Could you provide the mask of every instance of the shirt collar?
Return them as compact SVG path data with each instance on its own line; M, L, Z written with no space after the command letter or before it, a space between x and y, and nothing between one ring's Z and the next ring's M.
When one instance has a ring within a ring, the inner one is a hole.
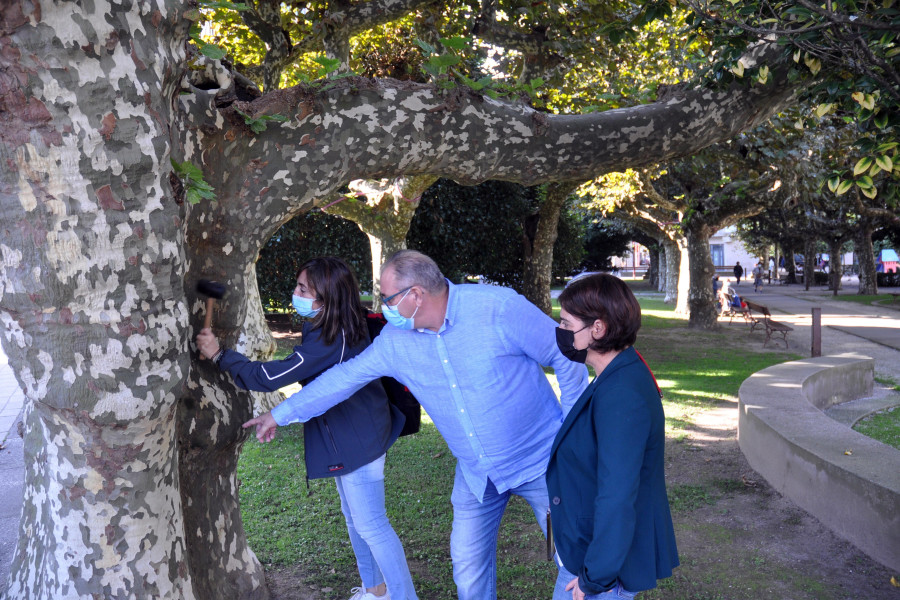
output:
M452 327L456 318L457 310L457 286L445 278L448 286L448 299L446 312L444 321L438 331L436 332L423 328L417 328L416 331L423 333L440 334L444 332L448 327Z

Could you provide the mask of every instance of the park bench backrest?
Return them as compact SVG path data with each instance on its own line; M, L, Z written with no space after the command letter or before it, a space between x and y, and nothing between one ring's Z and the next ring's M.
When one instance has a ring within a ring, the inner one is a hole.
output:
M747 306L750 310L760 313L767 318L771 318L770 312L766 306L758 304L750 300L746 300Z

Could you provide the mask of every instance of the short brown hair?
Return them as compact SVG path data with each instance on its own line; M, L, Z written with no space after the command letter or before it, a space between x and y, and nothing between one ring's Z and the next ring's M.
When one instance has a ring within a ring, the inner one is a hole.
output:
M588 326L598 319L606 325L606 333L602 339L592 341L590 348L598 352L620 351L634 344L641 322L641 309L634 295L626 284L619 278L609 274L599 273L574 280L564 289L559 298L560 306Z

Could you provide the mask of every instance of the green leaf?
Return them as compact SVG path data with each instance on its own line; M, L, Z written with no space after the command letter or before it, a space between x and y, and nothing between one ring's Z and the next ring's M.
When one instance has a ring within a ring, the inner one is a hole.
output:
M233 3L226 0L199 0L199 4L204 8L217 8L229 10L242 11L249 10L249 5L242 3Z
M878 193L877 187L873 187L869 188L861 188L861 193L868 198L872 199L876 197Z
M837 190L838 186L841 182L840 177L834 177L828 180L828 187L831 192L835 192Z
M215 200L215 195L214 188L204 180L202 170L188 161L181 163L176 162L174 158L170 157L170 162L176 174L182 181L185 191L185 196L187 201L192 204L197 204L200 200L204 199Z
M856 180L856 185L862 189L871 189L874 185L872 178L869 175L865 175Z
M340 68L341 61L337 58L333 59L321 54L312 60L323 67L319 71L319 75L324 76L333 72Z
M884 129L888 123L888 115L886 112L882 112L875 116L873 121L876 126L880 129Z
M853 175L856 176L863 173L869 169L873 162L871 157L862 157L856 164L853 171Z
M432 55L437 54L437 50L432 46L426 42L416 38L415 43L428 55Z
M853 186L853 182L849 180L845 180L840 183L837 189L836 193L840 196L847 192Z
M463 74L460 74L460 78L463 82L467 86L476 91L480 90L485 86L481 83L473 80Z
M226 55L226 51L218 46L213 44L205 43L200 46L200 52L205 56L211 59L218 60L223 59Z
M893 170L893 162L891 158L885 155L880 155L875 158L876 164L883 170L889 172Z
M459 56L447 54L429 57L428 62L431 65L440 69L445 69L448 67L458 64L461 60Z
M459 51L465 50L470 41L470 38L460 37L452 37L450 38L440 38L440 42L446 47Z

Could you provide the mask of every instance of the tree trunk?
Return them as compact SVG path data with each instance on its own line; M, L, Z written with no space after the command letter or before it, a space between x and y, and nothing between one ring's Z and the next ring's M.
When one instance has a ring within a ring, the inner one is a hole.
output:
M666 250L666 272L665 293L664 302L667 304L677 304L679 294L680 272L682 257L681 247L678 241L666 238L663 242Z
M380 278L381 266L384 264L385 260L398 251L405 249L407 248L405 236L399 240L392 236L386 233L377 234L367 232L360 224L360 227L366 234L369 240L371 254L372 286L372 292L373 301L372 310L376 312L381 312L381 305L379 301L380 295Z
M841 286L842 265L841 264L841 252L844 240L839 238L832 238L829 242L829 272L828 274L831 288L834 296L837 296Z
M691 260L687 238L683 236L679 236L676 241L678 255L677 282L677 291L676 306L674 312L679 315L689 315L690 272L691 264Z
M659 268L659 273L656 288L658 292L665 292L667 287L668 267L668 255L667 246L664 239L659 243L659 254L658 258Z
M657 287L659 282L659 275L660 267L659 269L660 259L660 248L659 245L649 248L650 259L649 272L649 281L652 287Z
M3 3L0 69L0 161L0 319L4 351L25 395L25 480L22 518L4 598L195 598L185 545L176 446L176 405L191 367L187 348L189 308L184 295L184 205L177 203L169 183L170 115L179 80L188 24L163 3L113 9L101 2L48 5ZM140 29L140 47L133 39Z
M423 193L436 181L437 177L425 175L412 177L399 177L389 180L358 180L350 183L350 189L359 197L353 200L331 201L322 209L327 213L337 215L356 223L369 239L372 260L373 302L373 310L380 311L379 297L380 293L380 270L384 261L395 252L406 248L406 238L411 222Z
M872 242L872 234L873 228L869 219L864 219L856 233L854 246L856 251L854 253L857 258L859 279L858 294L863 295L873 295L878 293L875 257L875 254Z
M806 241L804 251L804 263L803 267L805 290L808 291L815 274L815 246L816 240L809 237Z
M550 293L552 276L553 250L557 238L558 224L561 211L571 192L575 190L580 182L560 182L548 184L545 199L541 202L536 230L534 236L526 248L525 253L522 294L530 301L548 315L552 315L552 306Z
M689 328L712 330L718 327L718 312L716 308L716 300L712 285L715 268L711 255L709 241L712 234L706 226L701 225L694 227L689 227L687 233L687 252L690 258L690 283L688 299L689 309L689 320L688 324Z
M785 259L786 278L785 281L786 284L797 284L796 265L794 258L796 252L794 246L786 246L782 248L782 252Z
M180 485L190 569L197 597L204 599L262 600L268 597L264 570L247 542L241 518L236 470L241 448L251 432L240 427L255 414L268 410L284 398L281 394L249 393L236 387L231 376L223 373L209 361L200 360L191 371L190 381L179 404L177 416ZM223 346L233 348L255 360L267 360L276 348L264 319L256 285L255 262L237 251L225 258L222 254L214 269L209 264L203 273L189 273L188 280L198 275L212 276L226 285L226 297L214 304L212 327ZM199 330L206 309L194 315L194 331ZM204 248L204 243L196 238L187 245L192 248ZM208 239L212 244L231 235L225 235ZM199 258L191 264L203 264ZM259 253L248 246L249 253ZM230 231L226 226L217 231Z

